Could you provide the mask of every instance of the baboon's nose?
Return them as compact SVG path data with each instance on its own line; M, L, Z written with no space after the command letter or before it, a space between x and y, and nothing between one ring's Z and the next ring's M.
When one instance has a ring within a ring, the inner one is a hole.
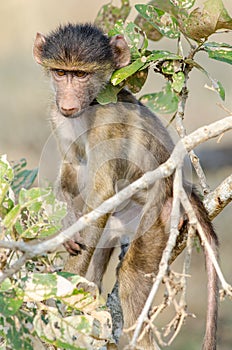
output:
M60 110L62 114L66 117L69 117L73 115L77 112L78 112L78 108L69 108L61 107Z

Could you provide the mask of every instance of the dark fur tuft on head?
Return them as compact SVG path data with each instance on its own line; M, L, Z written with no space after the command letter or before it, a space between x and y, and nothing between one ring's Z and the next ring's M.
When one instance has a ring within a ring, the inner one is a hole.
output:
M72 62L81 62L83 61L87 63L97 62L101 63L113 61L113 55L109 38L99 29L97 27L90 24L82 24L78 25L68 24L64 26L61 26L55 31L46 37L46 42L43 48L42 55L42 60L52 60L63 63Z

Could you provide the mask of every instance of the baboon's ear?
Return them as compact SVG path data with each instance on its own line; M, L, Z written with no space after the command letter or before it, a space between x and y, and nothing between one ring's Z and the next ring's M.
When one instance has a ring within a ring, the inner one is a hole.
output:
M122 35L117 35L113 37L112 37L110 41L110 45L111 45L114 57L116 68L120 68L125 66L129 64L130 62L130 50L125 39Z
M43 47L46 41L46 39L44 35L40 33L37 33L36 38L34 44L33 50L33 54L34 58L38 64L42 64L42 55Z

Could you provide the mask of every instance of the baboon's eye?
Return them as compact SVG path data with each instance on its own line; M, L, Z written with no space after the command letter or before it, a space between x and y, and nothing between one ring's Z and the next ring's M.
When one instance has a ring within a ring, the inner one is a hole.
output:
M75 77L80 78L85 78L88 74L88 73L84 71L78 70L79 71L74 71L73 73Z
M55 70L56 75L60 77L64 76L66 73L64 70Z

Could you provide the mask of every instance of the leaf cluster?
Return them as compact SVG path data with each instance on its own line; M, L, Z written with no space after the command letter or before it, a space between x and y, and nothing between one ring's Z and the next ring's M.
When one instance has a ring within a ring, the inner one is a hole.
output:
M30 239L38 239L47 237L57 232L62 226L61 222L66 214L66 206L64 203L57 201L51 188L44 189L40 188L29 188L33 182L37 173L37 169L33 170L22 170L21 168L26 166L26 161L22 160L17 164L12 167L11 166L4 155L0 159L0 196L1 238L14 238L15 240Z
M209 58L232 64L232 45L208 41L209 36L222 29L232 30L232 20L224 6L222 0L206 0L201 8L193 8L196 0L153 0L146 4L139 4L135 5L138 15L134 22L125 21L131 9L128 1L122 1L119 9L110 4L104 6L95 21L107 31L109 36L121 34L126 38L131 51L131 63L127 66L115 71L111 77L111 81L98 96L98 102L104 104L117 102L117 95L122 88L127 87L134 93L138 93L146 82L148 71L152 70L162 75L165 79L166 83L162 91L141 96L141 101L155 112L162 113L175 113L182 94L186 93L186 84L189 72L194 68L205 74L211 84L210 89L218 93L221 99L225 100L225 92L221 83L210 75L195 59L195 55L200 51L206 52ZM177 41L177 52L173 53L163 50L149 50L149 40L159 40L163 37ZM189 52L184 54L181 43L184 38L189 45ZM110 16L113 8L116 16Z
M76 350L81 349L104 349L105 344L111 342L111 318L109 313L101 308L98 287L82 278L67 273L51 272L59 269L59 264L62 257L57 253L27 261L25 265L22 265L20 271L13 273L0 284L0 331L1 349L21 350L22 349L31 350L35 348L46 349L49 344L61 348ZM1 156L0 161L0 228L1 240L10 241L24 241L47 238L61 229L61 222L66 214L66 205L56 200L51 188L43 189L34 187L30 188L37 174L37 170L26 170L26 161L22 160L12 166L7 160L6 156ZM11 268L12 264L16 263L22 254L13 250L4 250L0 248L0 255L1 271L6 272Z
M112 327L110 313L102 308L97 287L83 278L66 273L32 273L14 282L8 279L2 283L0 290L0 323L1 327L0 334L2 342L2 349L10 349L19 350L23 349L32 350L35 348L46 349L49 344L59 348L75 350L85 349L89 350L94 349L106 349L106 344L113 343L111 339Z

